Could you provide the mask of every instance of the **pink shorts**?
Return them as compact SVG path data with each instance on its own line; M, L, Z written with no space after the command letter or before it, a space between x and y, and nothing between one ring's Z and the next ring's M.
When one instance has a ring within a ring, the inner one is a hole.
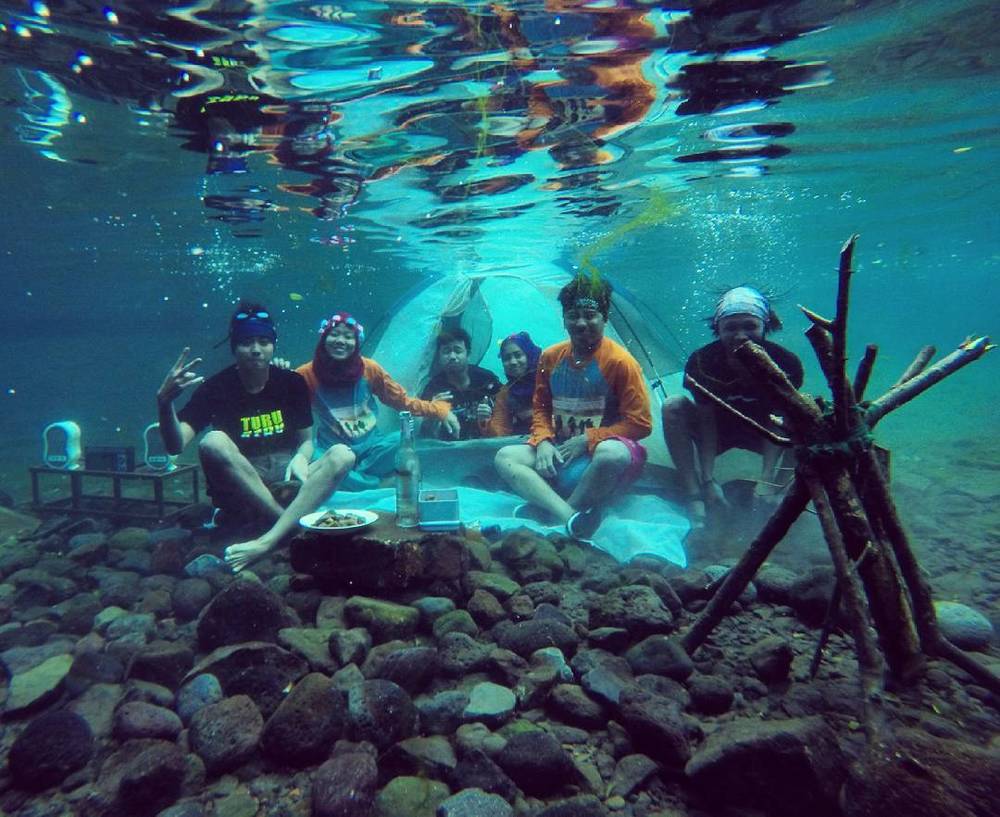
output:
M623 487L631 484L639 478L647 458L646 449L638 441L622 436L613 436L605 439L621 441L626 447L630 455L630 463L621 476L621 482ZM556 476L552 481L559 494L569 495L579 482L593 457L589 454L574 460L565 467L558 470Z

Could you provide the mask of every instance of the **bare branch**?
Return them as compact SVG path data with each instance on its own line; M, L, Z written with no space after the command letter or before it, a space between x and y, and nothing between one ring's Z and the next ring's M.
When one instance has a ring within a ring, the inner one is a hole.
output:
M941 380L979 358L995 347L987 337L966 339L956 350L908 381L892 388L888 392L872 402L867 413L867 421L870 427L874 427L884 416L918 396Z
M790 446L793 442L790 438L779 435L742 413L718 396L699 383L688 374L685 378L685 383L726 411L746 424L773 443L780 446Z
M900 386L919 374L925 369L936 352L936 348L932 345L927 345L922 348L911 363L892 387Z
M681 639L682 646L691 655L700 646L729 610L734 602L744 590L779 542L784 538L791 526L806 508L809 501L809 493L802 481L796 478L788 491L756 537L751 543L737 565L727 573L722 583L692 626Z
M812 324L828 331L832 331L835 322L825 318L803 306L799 304L799 308Z
M884 713L879 705L884 691L885 661L878 647L872 622L869 614L860 580L852 568L842 536L825 491L820 481L814 477L804 477L805 481L830 551L848 616L857 654L864 695L864 719L869 741L873 742L880 737L886 728Z
M798 391L781 368L772 360L763 347L751 341L746 341L734 351L735 356L749 371L751 375L757 378L781 407L780 413L790 421L798 438L806 438L818 435L825 439L825 428L822 414L814 399Z
M864 355L859 363L855 376L853 385L853 389L855 400L859 402L863 400L878 352L878 346L869 343L866 347Z
M831 384L834 401L834 413L838 432L844 436L848 433L854 400L850 392L850 384L846 375L846 367L847 325L849 308L850 280L853 273L852 266L854 249L859 236L855 234L850 237L841 249L838 276L838 287L835 318L832 330L833 340L833 368L834 374Z

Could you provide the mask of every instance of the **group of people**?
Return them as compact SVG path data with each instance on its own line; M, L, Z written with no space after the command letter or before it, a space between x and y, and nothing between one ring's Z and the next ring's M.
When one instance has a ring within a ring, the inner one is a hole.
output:
M206 380L194 371L201 362L185 347L157 392L160 430L169 453L178 454L203 430L211 428L199 441L199 455L215 508L265 532L226 548L225 560L236 572L275 548L296 528L298 519L320 506L336 489L357 490L374 487L391 472L400 435L384 432L377 426L378 402L423 418L422 434L441 438L522 437L496 452L496 471L512 490L527 501L514 514L561 526L574 538L589 539L600 524L602 505L637 479L647 458L641 441L653 431L650 398L641 367L627 349L604 334L611 307L612 286L605 280L577 277L558 293L567 339L542 351L525 331L502 339L498 352L507 382L469 362L471 337L459 327L442 331L436 339L436 373L417 398L412 396L375 361L361 354L366 334L361 323L344 310L323 321L313 358L293 371L275 364L276 326L267 308L243 301L231 318L228 339L236 363ZM751 287L737 287L721 297L710 323L717 339L690 355L685 375L763 425L775 425L774 408L732 353L748 339L762 345L798 388L802 382L802 366L794 354L764 338L781 325L765 296ZM734 446L762 454L761 493L774 491L778 450L696 389L693 400L680 395L668 399L662 409L665 440L679 475L693 523L703 520L708 506L725 501L713 474L715 457ZM195 391L179 412L174 401L189 388Z

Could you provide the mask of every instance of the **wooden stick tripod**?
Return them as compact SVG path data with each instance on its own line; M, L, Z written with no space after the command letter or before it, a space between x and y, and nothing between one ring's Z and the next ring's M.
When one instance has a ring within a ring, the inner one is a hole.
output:
M835 319L831 320L802 308L811 325L806 333L830 388L833 404L798 392L761 346L748 341L735 350L735 357L765 387L783 419L782 435L760 426L690 379L690 385L779 445L794 448L797 458L795 476L782 501L681 641L687 652L692 654L707 638L811 500L830 551L838 581L831 608L842 605L855 643L864 695L864 721L869 740L877 740L886 728L882 701L887 677L897 684L909 684L921 676L928 657L940 657L955 663L982 685L1000 695L1000 677L945 639L938 626L929 585L922 572L899 519L871 433L877 421L994 347L986 337L965 340L955 351L928 368L935 349L926 346L890 391L868 404L862 400L878 349L868 345L853 383L846 376L846 341L852 259L857 236L852 236L841 249Z

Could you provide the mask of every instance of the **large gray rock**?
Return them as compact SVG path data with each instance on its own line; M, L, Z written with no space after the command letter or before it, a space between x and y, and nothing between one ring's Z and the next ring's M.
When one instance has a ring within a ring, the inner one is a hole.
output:
M71 773L85 766L90 760L94 751L94 740L87 722L77 714L65 711L47 712L33 720L14 742L10 750L8 761L11 776L16 786L32 791L40 791L62 782Z
M559 649L567 656L575 653L579 640L574 630L564 622L551 618L534 618L530 620L518 622L503 621L493 629L493 635L498 645L526 658L530 657L536 651L544 648L555 647Z
M454 770L457 764L457 759L448 739L442 736L430 736L428 737L412 737L401 741L390 748L379 760L380 770L384 776L415 775L422 777L444 779Z
M413 776L398 776L388 782L376 797L374 808L374 817L434 817L438 807L451 793L447 785L436 780Z
M141 701L130 701L120 706L115 713L113 723L113 734L120 741L138 738L150 738L174 740L184 727L180 719L172 710Z
M100 777L94 791L88 796L87 805L92 805L102 817L117 817L121 815L140 817L152 817L176 801L181 793L188 767L184 752L175 744L160 740L132 740L125 743L102 764Z
M175 690L187 672L193 666L193 652L184 644L173 642L156 642L139 650L132 658L126 674L126 678L133 678L159 684Z
M352 739L370 742L382 750L403 739L415 734L418 722L417 711L409 695L397 684L383 680L369 680L350 688L348 695L348 714Z
M204 673L191 679L181 687L177 694L176 711L184 723L188 723L195 713L206 706L217 703L223 699L223 694L221 685L216 677L209 673Z
M590 608L590 623L592 627L624 627L634 636L656 633L667 633L673 629L673 616L652 588L640 585L629 585L624 587L616 588L603 595Z
M680 707L677 702L635 686L629 686L622 691L619 702L619 719L630 735L636 748L650 756L670 770L680 770L691 756L686 726L681 716Z
M692 660L679 642L662 635L652 635L641 641L628 650L625 655L634 674L638 675L647 673L660 675L680 681L685 680L692 673L694 668Z
M994 640L993 625L987 617L969 606L955 602L935 601L934 606L939 626L943 635L960 648L970 650L986 650Z
M474 686L470 693L470 700L462 715L466 721L481 722L492 727L498 726L510 719L516 706L516 698L514 694L509 688L490 682L482 682Z
M32 669L11 678L4 710L9 717L26 713L46 705L59 696L66 678L73 663L73 657L67 654L61 654L48 659Z
M778 721L735 721L712 734L685 767L686 777L714 803L760 809L777 817L797 817L806 814L824 817L838 814L837 795L846 774L846 765L834 733L819 717Z
M190 738L192 750L202 758L209 774L219 774L237 768L251 758L255 752L263 730L264 722L259 710L252 700L244 695L237 695L201 709L191 719Z
M376 643L398 639L410 639L414 634L420 619L420 611L413 607L361 596L353 596L347 600L343 612L350 627L363 627L367 629Z
M394 682L410 693L417 693L426 687L435 677L439 671L440 661L437 648L418 646L392 650L389 654L382 655L363 670L368 678L378 678Z
M438 808L437 817L513 817L514 811L510 804L500 796L488 793L478 789L466 789L444 800Z
M315 772L312 784L312 817L367 817L371 814L375 797L378 773L375 758L368 752L357 750L339 753L328 760Z
M659 769L659 765L645 754L630 754L621 758L616 765L610 786L610 793L624 798L628 797L647 782Z
M455 677L466 675L483 669L488 662L492 649L492 645L480 642L464 633L452 632L443 637L439 643L439 656L441 672L445 675Z
M588 729L599 729L606 725L608 717L604 707L600 702L591 697L580 686L573 684L558 684L553 687L548 698L548 705L558 718L569 724Z
M261 738L261 746L265 755L278 763L296 766L303 766L323 761L327 757L334 742L342 736L347 722L345 695L333 687L330 678L320 673L312 673L299 681L265 724Z
M419 713L421 729L425 734L440 735L450 735L464 722L463 713L470 700L468 693L458 690L445 690L431 697L422 697L414 700Z
M567 784L577 780L577 772L570 756L552 735L541 731L513 734L496 758L496 762L524 793L534 796L544 796L553 794Z
M448 776L448 781L455 790L470 789L480 789L488 793L499 795L509 802L513 802L517 794L517 787L507 774L481 749L467 749L455 767Z
M811 626L820 626L825 618L836 579L832 567L817 567L797 579L788 589L788 595L786 603L794 609L798 617Z
M181 682L185 683L200 674L212 674L218 679L223 689L228 692L230 686L238 679L247 673L267 668L275 671L280 677L285 679L285 685L294 682L307 673L308 665L304 659L271 643L261 642L249 642L216 649L193 667Z
M794 656L794 652L790 644L785 639L777 637L769 637L756 644L750 654L750 661L758 677L766 683L775 683L787 680Z
M297 625L297 617L289 610L278 596L259 583L248 580L237 580L217 594L201 612L197 625L197 635L200 648L207 651L223 646L251 642L277 642L279 630Z

